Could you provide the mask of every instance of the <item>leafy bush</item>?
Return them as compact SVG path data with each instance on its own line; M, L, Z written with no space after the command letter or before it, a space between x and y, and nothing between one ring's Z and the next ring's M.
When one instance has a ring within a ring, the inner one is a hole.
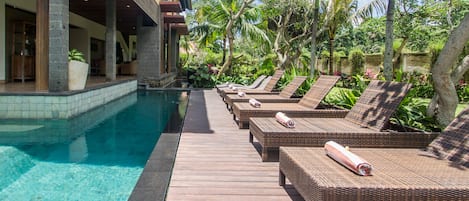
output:
M352 74L360 74L365 64L365 56L363 52L359 49L352 49L349 54L349 61L351 65L352 69Z
M192 87L199 88L210 88L214 87L217 79L216 80L216 75L213 74L209 72L209 70L208 66L204 65L200 65L199 67L191 67L187 68L188 74L189 83L192 84Z
M427 116L426 111L428 104L427 102L423 101L423 99L415 98L415 90L413 91L411 90L407 96L403 100L396 111L396 112L391 119L391 122L401 125L427 131L440 131L441 129L437 124L435 119Z
M323 102L326 104L333 105L346 109L351 109L358 99L361 93L357 90L350 89L344 88L337 88L337 87L332 89L324 99Z

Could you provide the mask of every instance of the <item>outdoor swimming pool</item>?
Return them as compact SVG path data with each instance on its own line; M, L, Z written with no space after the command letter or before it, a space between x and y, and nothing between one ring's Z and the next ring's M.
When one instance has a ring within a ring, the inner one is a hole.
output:
M112 102L69 120L0 120L0 200L127 200L131 193L148 158L165 127L169 121L182 120L185 112L187 97L187 92L175 91L138 91Z

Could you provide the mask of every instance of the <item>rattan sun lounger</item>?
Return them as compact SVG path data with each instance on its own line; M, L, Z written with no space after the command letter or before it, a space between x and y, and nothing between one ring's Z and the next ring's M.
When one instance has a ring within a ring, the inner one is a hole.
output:
M274 74L268 82L264 88L259 87L259 88L252 89L248 89L242 90L247 94L271 94L275 91L273 91L278 82L283 75L284 71L282 70L276 70ZM226 95L227 94L237 94L239 90L235 90L227 88L225 89L217 89L217 91L224 100Z
M239 102L232 103L233 119L238 122L240 128L247 128L249 125L249 117L273 117L275 113L281 111L286 113L292 117L297 117L312 116L334 118L343 118L347 114L348 110L328 109L317 109L321 101L333 87L339 78L338 76L324 76L324 79L319 78L316 82L298 103L262 103L261 108L254 108L249 103Z
M307 77L305 76L296 76L280 93L280 94L275 93L271 94L246 94L246 95L242 97L238 96L238 94L226 94L225 98L225 102L227 106L227 107L230 111L233 103L234 102L247 102L250 100L249 99L253 98L263 103L271 102L272 103L287 103L289 102L296 103L301 99L297 98L291 98L299 87L303 84Z
M227 83L216 85L216 88L220 89L223 88L227 88L231 85L239 88L248 89L253 89L258 87L263 81L267 76L263 75L261 75L250 85L245 85L233 83Z
M330 158L326 156L323 148L285 147L280 147L279 180L279 185L285 185L285 176L301 195L306 200L324 201L329 200L374 200L424 200L441 201L454 200L465 201L469 200L469 109L465 109L425 150L394 148L396 149L382 148L355 148L351 146L350 151L367 160L373 167L372 176L363 177L357 175Z
M396 109L410 88L409 84L393 82L376 81L372 81L354 106L344 118L292 118L296 123L295 128L287 128L276 122L276 118L250 118L250 134L249 141L253 142L254 136L262 147L262 160L265 161L279 159L270 157L268 153L277 152L280 146L303 146L316 147L323 146L326 141L333 140L340 144L344 144L356 147L420 147L426 145L438 135L436 133L412 132L400 132L389 129L389 119Z

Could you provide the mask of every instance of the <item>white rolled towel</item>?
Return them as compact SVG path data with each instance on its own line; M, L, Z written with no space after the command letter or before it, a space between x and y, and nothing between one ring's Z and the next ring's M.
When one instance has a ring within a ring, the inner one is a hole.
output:
M333 141L327 141L324 147L327 155L328 155L333 159L344 166L361 176L368 176L372 175L371 173L372 169L372 165L362 158L355 154L351 152L350 151L339 144Z
M243 97L247 94L245 92L239 91L238 91L237 95L240 97Z
M277 112L275 116L276 120L281 124L288 128L293 128L295 127L295 123L292 119L285 115L285 113L281 112Z
M257 100L253 98L249 99L249 101L250 105L257 108L261 107L261 102L260 102Z

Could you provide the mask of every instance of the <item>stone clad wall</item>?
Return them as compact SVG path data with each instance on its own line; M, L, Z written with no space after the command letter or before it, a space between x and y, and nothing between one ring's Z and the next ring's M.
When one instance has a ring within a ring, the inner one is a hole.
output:
M429 73L430 69L430 56L426 53L404 53L401 58L401 64L403 67L405 72L410 72L417 71L421 73ZM363 71L364 73L368 68L375 73L379 72L383 65L383 54L369 54L365 56L365 65ZM350 65L347 57L342 57L340 62L340 66L338 68L339 71L346 74L351 74L352 69ZM327 72L327 66L323 66L323 61L319 58L318 63L319 69L323 72ZM334 66L337 67L337 65Z
M69 94L43 94L45 95L35 94L7 95L0 95L0 119L10 119L14 118L19 119L65 119L76 116L94 108L105 104L137 90L137 81L133 80L115 85L91 90L87 90L82 92Z

